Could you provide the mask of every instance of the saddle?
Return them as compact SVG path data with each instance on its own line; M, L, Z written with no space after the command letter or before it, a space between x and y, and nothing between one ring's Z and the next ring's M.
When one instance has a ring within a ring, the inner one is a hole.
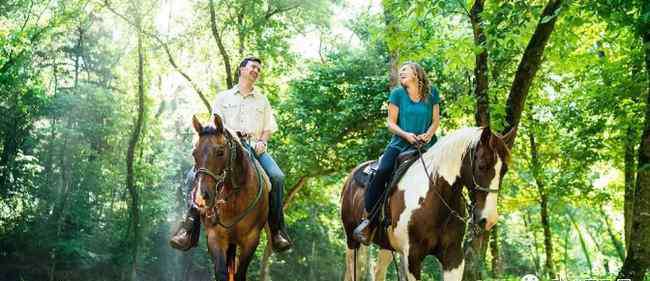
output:
M388 183L389 188L392 188L402 177L406 171L415 161L418 157L418 153L417 149L413 148L405 151L399 154L395 162L393 172ZM358 184L364 188L367 188L370 182L376 173L378 166L382 156L377 160L375 160L366 165L363 169L359 169L354 173L353 178ZM424 150L421 151L424 153Z
M379 209L373 216L376 216L376 221L379 222L379 229L383 229L384 231L378 231L379 241L384 241L384 245L389 245L385 231L390 224L390 213L388 199L397 185L397 184L411 165L417 161L419 156L417 149L411 148L399 154L395 162L395 166L390 178L387 182L388 186L383 195L376 204ZM362 188L367 189L372 179L376 173L381 157L380 158L367 164L363 169L359 169L353 174L353 178ZM425 149L424 148L420 150L424 153Z

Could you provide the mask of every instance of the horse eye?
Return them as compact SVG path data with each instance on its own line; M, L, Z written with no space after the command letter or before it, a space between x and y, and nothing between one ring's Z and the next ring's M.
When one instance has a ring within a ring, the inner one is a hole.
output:
M222 149L216 149L215 153L216 155L216 156L220 157L224 155L224 150Z

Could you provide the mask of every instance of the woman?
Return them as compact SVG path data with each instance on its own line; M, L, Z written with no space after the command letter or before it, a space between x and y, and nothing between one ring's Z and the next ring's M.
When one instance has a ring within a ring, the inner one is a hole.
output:
M436 89L432 88L422 67L414 62L407 62L400 67L399 74L401 87L397 87L391 92L389 100L387 125L389 130L393 135L390 142L384 152L375 175L371 182L365 196L365 206L366 214L373 214L369 218L365 218L354 231L355 238L364 244L369 245L376 221L376 212L372 212L383 193L386 187L386 183L392 174L395 161L398 155L405 150L416 145L431 146L435 141L435 133L439 126L439 105L440 99Z

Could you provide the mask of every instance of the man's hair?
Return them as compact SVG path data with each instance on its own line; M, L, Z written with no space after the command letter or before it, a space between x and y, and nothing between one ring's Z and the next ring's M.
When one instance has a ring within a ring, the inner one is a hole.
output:
M242 60L239 66L239 68L246 67L249 61L253 61L258 63L261 64L262 62L259 58L252 56L248 57L247 57Z

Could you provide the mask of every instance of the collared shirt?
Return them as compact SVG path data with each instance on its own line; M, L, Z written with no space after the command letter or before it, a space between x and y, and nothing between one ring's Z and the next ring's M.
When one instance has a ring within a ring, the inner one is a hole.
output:
M233 130L242 132L250 135L252 141L256 141L260 139L264 131L276 132L278 128L271 106L267 98L256 90L255 88L250 95L244 96L240 93L238 84L231 89L218 93L212 109L213 114L218 114L223 120L225 126Z

